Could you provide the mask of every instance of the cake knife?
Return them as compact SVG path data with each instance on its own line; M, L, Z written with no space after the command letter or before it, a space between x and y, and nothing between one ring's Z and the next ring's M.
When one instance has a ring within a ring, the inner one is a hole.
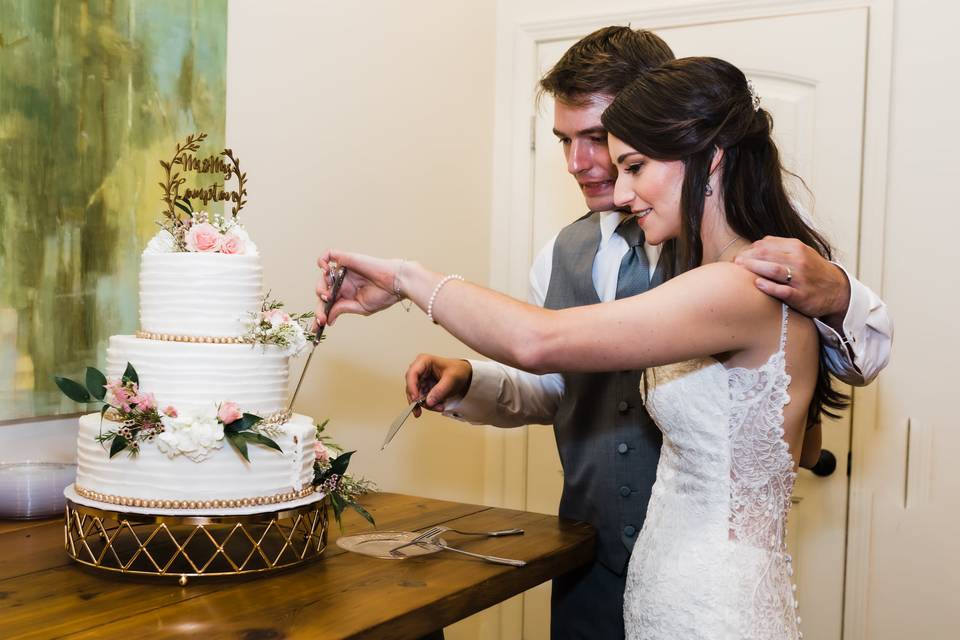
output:
M389 428L381 447L381 451L387 446L402 426L411 413L418 407L424 405L426 401L426 397L420 397L412 402L393 422Z
M312 347L302 370L298 381L285 413L291 416L294 403L300 389L314 352L322 337L326 325L320 325L317 330L316 335L316 340ZM341 267L337 271L333 279L333 283L329 297L324 308L324 315L328 316L339 293L340 288L347 273L346 267Z

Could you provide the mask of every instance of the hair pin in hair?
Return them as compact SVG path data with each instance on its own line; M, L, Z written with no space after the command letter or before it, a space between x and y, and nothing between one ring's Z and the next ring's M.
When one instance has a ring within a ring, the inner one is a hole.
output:
M748 79L747 84L750 96L753 109L756 113L759 110L761 101L760 97L757 92L756 88L752 81Z

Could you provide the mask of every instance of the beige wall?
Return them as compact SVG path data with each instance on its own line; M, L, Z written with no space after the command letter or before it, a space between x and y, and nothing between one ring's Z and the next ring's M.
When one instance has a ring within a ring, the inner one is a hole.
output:
M249 204L244 221L262 250L266 287L293 309L313 309L317 256L327 247L348 248L380 255L413 258L476 281L486 282L488 265L495 6L481 0L451 3L437 1L341 3L298 2L270 3L237 0L230 4L228 58L228 138L249 174ZM411 422L384 453L379 450L385 430L405 404L402 375L419 350L463 355L466 351L416 311L406 314L398 307L374 318L346 317L327 331L328 338L317 350L296 407L300 412L331 420L330 429L342 445L357 450L352 467L387 490L473 502L482 502L483 431L432 416Z

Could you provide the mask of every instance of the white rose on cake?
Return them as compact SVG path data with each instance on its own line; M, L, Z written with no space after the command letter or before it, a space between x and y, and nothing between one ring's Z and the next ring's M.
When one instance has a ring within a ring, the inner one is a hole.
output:
M164 415L161 419L165 431L158 435L156 440L158 448L171 459L182 454L196 463L208 458L212 451L223 447L224 437L223 424L218 420L216 407L212 407L209 411L181 412L175 416Z
M171 253L176 251L176 242L170 232L165 229L161 229L148 243L144 251L145 254L152 254Z

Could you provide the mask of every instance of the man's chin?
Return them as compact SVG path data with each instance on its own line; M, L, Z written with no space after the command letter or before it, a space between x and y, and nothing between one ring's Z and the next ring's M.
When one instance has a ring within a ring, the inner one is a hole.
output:
M609 211L616 208L613 201L613 195L611 192L609 195L599 196L585 196L585 204L590 211Z

